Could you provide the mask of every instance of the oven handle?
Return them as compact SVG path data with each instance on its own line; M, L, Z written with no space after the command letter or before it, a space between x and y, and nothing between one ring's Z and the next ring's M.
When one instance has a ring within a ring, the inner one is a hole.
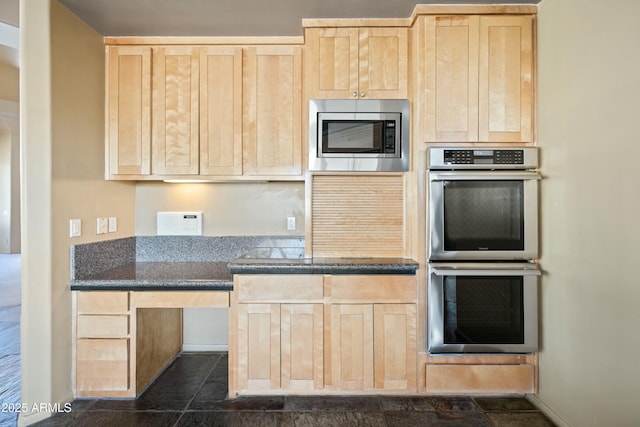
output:
M432 267L431 269L432 273L438 276L449 276L453 275L458 276L476 276L480 275L503 276L511 276L515 275L530 276L541 276L541 271L537 269L514 268L510 269L509 268L503 269L484 269L480 268L476 269L472 268L466 269L454 268Z
M539 180L543 177L537 172L533 171L529 172L499 171L470 172L448 171L443 171L433 172L428 173L430 181L466 180Z

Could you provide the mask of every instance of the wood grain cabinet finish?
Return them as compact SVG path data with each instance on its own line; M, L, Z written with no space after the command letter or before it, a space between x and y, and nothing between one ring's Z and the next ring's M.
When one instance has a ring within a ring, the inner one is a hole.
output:
M106 53L107 74L106 83L106 121L107 165L106 172L107 178L130 175L142 176L151 175L151 47L145 46L114 46L107 48Z
M254 176L302 175L302 48L297 46L259 46L245 49L244 56L243 101L244 161L245 173Z
M244 275L236 277L234 285L238 303L236 312L237 332L235 330L237 354L237 370L231 369L230 372L237 372L237 386L239 390L286 390L309 391L323 388L323 304L323 283L322 276L312 275Z
M108 179L131 179L136 180L178 178L224 179L264 177L298 179L302 178L302 47L289 45L233 46L218 45L204 46L171 45L167 46L107 46L107 123Z
M317 98L333 98L344 99L365 97L371 99L408 98L408 29L400 27L390 28L381 27L363 28L340 27L342 28L310 28L306 30L307 45L309 50L307 73L310 83L311 96Z
M75 345L75 390L77 396L124 396L131 392L129 361L130 340L129 329L129 292L107 291L103 292L74 292L76 298Z
M235 331L231 330L230 355L230 395L278 390L286 392L311 393L321 389L331 393L349 391L416 391L416 276L332 275L236 275L234 284L237 303L232 305L230 325L237 324ZM289 299L283 292L286 286L296 282L299 286L290 288ZM379 300L391 303L373 303ZM301 291L307 285L309 291Z
M427 142L533 142L533 110L533 19L531 15L501 16L457 16L424 16L424 73L425 91L424 95L426 121L424 131Z

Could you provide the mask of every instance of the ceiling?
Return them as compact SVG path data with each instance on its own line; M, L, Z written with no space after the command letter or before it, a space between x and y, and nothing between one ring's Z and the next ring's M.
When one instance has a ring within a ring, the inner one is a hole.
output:
M302 36L301 19L348 18L409 18L416 4L537 4L542 0L447 0L443 1L421 0L58 0L103 36L235 36L239 37L264 36Z

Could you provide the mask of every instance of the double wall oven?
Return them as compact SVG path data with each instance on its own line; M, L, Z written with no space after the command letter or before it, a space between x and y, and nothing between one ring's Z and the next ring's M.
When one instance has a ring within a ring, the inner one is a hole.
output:
M428 151L428 226L427 250L429 262L427 284L427 350L431 353L525 353L537 351L537 285L540 272L535 261L538 255L538 184L539 178L537 149L532 147L487 148L445 147L434 147Z

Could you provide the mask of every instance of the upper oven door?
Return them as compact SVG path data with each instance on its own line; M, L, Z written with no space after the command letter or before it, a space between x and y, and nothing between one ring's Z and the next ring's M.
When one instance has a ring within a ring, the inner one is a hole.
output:
M539 173L524 171L517 172L505 171L430 171L429 176L429 222L428 255L430 260L522 260L533 259L538 256L538 221L537 214Z

